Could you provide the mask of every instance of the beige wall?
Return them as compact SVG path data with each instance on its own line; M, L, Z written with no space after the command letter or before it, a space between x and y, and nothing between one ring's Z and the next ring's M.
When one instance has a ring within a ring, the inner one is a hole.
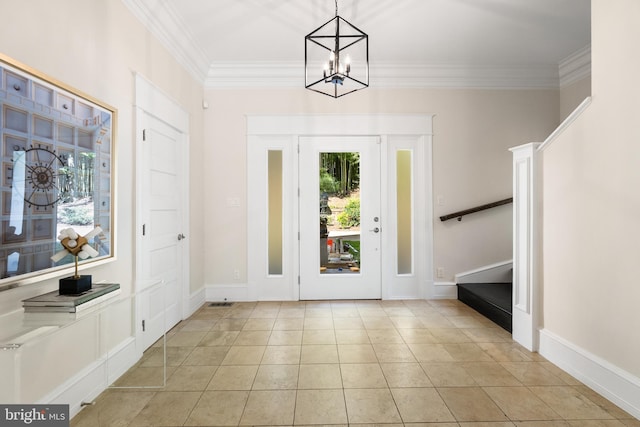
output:
M419 89L387 90L370 88L336 100L304 89L260 90L207 90L204 95L210 106L205 113L205 133L207 141L203 154L207 164L203 180L208 186L205 196L206 246L205 285L246 283L247 261L246 172L246 151L245 116L253 114L434 113L433 164L434 197L443 196L444 206L434 206L434 240L435 252L434 267L444 267L445 275L435 281L451 281L454 274L511 258L511 205L506 206L463 218L462 222L452 221L441 223L437 218L441 215L509 197L512 193L511 156L508 148L532 141L543 141L559 122L559 90L475 90ZM241 201L240 208L226 207L226 199L238 197ZM233 277L234 269L241 272L239 280Z
M578 347L640 378L640 340L634 338L640 328L640 287L637 282L640 271L639 255L640 251L640 130L637 123L640 111L640 87L638 81L640 58L637 54L637 42L640 38L640 3L636 0L593 0L592 5L592 67L593 101L581 117L544 152L544 240L543 253L544 303L543 320L545 329Z
M190 143L191 177L201 177L202 163L199 151L202 141L202 85L187 73L145 29L119 0L31 0L5 2L3 23L0 27L0 52L115 107L118 111L116 143L116 192L116 224L117 260L104 266L88 270L95 280L106 280L120 283L125 294L131 291L133 275L135 202L134 173L134 72L139 72L180 104L189 113L191 130ZM34 384L25 385L26 401L34 401L77 372L84 366L73 366L74 355L80 353L83 345L91 346L93 336L84 336L81 329L75 340L66 341L66 348L75 350L71 354L46 353L38 362L46 374ZM42 283L0 293L0 315L21 307L21 299L58 288L56 279ZM195 232L187 232L192 254L191 274L193 290L202 287L202 238ZM199 178L192 187L191 230L202 229L201 182ZM110 325L108 342L116 343L131 334L130 309L120 310L125 320Z
M591 76L588 76L560 89L560 119L564 120L569 114L573 112L578 105L586 98L591 95Z

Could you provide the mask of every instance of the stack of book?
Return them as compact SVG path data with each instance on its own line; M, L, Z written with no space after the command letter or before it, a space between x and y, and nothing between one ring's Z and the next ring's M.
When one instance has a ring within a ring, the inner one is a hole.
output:
M40 313L47 312L78 313L99 304L120 294L120 285L113 283L100 283L98 284L93 284L91 289L80 294L74 295L62 295L57 291L53 291L46 294L23 300L23 305L25 313Z

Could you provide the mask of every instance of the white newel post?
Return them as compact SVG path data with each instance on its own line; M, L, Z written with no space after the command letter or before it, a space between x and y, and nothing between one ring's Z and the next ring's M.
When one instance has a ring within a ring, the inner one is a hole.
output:
M538 313L539 305L538 296L539 290L537 265L538 225L537 209L538 203L537 173L538 167L538 148L541 143L530 143L509 149L513 154L513 271L512 320L513 324L512 335L514 340L531 351L537 351L539 338L538 323L539 318Z

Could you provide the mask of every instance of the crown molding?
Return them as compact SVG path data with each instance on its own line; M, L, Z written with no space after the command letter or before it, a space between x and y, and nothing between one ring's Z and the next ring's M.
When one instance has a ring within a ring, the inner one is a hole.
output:
M560 88L563 88L591 75L591 46L590 44L577 51L560 61L559 66Z
M536 65L520 66L506 65L502 66L486 65L430 64L374 64L371 68L371 82L377 86L387 88L464 88L487 89L550 89L557 88L559 83L557 66L549 65Z
M557 89L559 85L558 68L554 66L487 66L483 65L469 66L421 64L370 64L370 86L380 88L458 88ZM298 62L277 63L273 62L219 62L211 64L204 86L210 89L272 87L304 87L304 63Z
M152 11L148 6L146 1L140 0L121 0L133 14L160 42L179 63L183 65L186 69L197 81L202 82L206 79L209 68L209 62L205 53L199 47L195 39L179 16L167 2L157 2Z
M550 64L544 65L512 66L437 64L404 64L370 63L370 86L381 88L450 88L509 89L554 89L565 87L591 74L591 49L589 45L564 59L557 65ZM210 63L205 53L169 2L154 2L154 7L150 9L148 0L121 0L124 4L194 78L208 88L304 87L304 65L301 61L289 62L218 62Z
M210 88L221 89L267 87L304 87L304 63L300 62L217 62L211 64L204 84L205 88Z

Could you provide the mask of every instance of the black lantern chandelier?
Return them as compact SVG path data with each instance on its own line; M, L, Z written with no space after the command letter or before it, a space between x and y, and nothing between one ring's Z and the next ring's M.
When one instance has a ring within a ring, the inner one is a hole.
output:
M337 0L335 0L335 17L327 22L305 37L305 88L333 97L337 98L369 86L368 35L364 33L338 15L338 9Z

